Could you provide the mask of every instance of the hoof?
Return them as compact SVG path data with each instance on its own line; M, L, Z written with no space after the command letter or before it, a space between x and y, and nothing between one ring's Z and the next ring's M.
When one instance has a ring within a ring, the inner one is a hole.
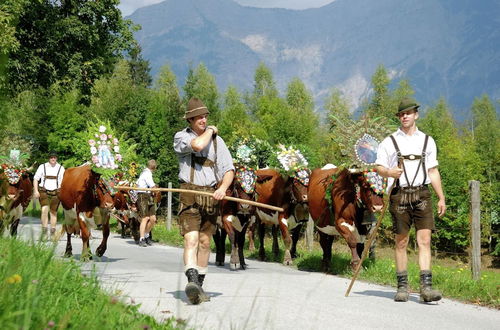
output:
M287 259L289 260L284 260L283 264L287 266L289 266L293 265L293 260L291 259Z
M232 270L236 270L240 268L240 267L239 263L231 263L230 265L230 269Z
M105 249L101 249L99 247L96 251L96 255L99 257L102 257L104 255L105 251Z
M63 257L67 258L71 258L73 256L71 251L66 251L63 256Z

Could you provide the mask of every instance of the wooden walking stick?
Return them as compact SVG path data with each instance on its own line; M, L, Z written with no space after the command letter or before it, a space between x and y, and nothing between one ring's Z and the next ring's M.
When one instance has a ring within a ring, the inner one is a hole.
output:
M213 193L193 190L184 189L176 188L143 188L123 186L115 186L114 189L133 190L147 191L174 192L180 192L184 193L204 195L209 196L213 196ZM284 212L284 209L282 208L266 204L248 200L228 196L224 196L223 199L227 200L255 206L281 212Z
M369 237L362 254L361 259L359 263L356 268L355 273L354 273L349 286L345 294L346 298L349 294L351 289L357 277L362 266L363 261L365 260L372 243L372 242L376 237L378 229L384 216L390 201L390 199L391 198L387 198L383 209L372 232ZM391 197L390 196L390 195L392 191L392 186L387 196Z

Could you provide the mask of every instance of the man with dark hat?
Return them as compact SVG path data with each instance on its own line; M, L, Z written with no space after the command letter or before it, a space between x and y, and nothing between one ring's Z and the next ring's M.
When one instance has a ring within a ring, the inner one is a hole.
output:
M228 149L222 138L217 135L217 128L213 126L207 126L208 110L200 99L193 97L188 102L184 118L190 126L176 133L174 139L174 149L179 159L180 170L179 174L180 188L185 189L210 192L212 196L199 195L184 193L180 193L179 219L180 231L184 238L184 257L185 273L188 279L185 291L190 302L194 305L211 299L203 290L202 286L208 269L208 263L210 252L210 240L216 229L217 209L217 201L223 199L234 177L234 168L232 159Z
M48 215L50 209L50 221L51 225L50 232L51 236L54 236L56 230L57 218L57 210L60 202L58 195L65 170L63 166L57 163L57 155L53 150L48 154L49 161L39 166L34 176L33 193L33 198L39 198L41 207L42 238L46 238L48 234Z
M376 164L378 173L383 176L389 178L389 185L394 184L390 198L390 205L389 209L392 216L393 228L395 235L395 255L398 286L394 301L404 302L408 300L407 247L409 239L409 232L412 225L416 227L416 237L418 245L418 258L420 270L420 300L424 302L439 301L442 296L439 291L432 289L431 254L431 234L435 227L431 196L428 186L430 183L438 198L437 211L441 218L446 212L445 198L442 187L440 174L438 170L437 151L434 139L417 129L416 121L419 117L418 110L419 106L413 99L405 98L400 102L397 114L401 125L397 131L382 141L378 148Z

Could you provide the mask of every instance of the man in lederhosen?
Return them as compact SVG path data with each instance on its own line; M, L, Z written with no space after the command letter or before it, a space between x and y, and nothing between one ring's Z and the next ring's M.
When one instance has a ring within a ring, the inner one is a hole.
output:
M378 149L376 162L378 173L383 176L389 178L389 185L394 184L390 198L390 210L393 222L393 231L395 235L395 254L398 288L394 300L404 302L408 300L407 247L409 239L409 230L413 224L416 229L416 237L418 245L418 258L420 270L420 300L426 302L437 301L441 299L441 292L432 289L431 254L431 234L435 227L431 196L428 186L430 183L438 198L437 209L440 218L446 212L445 198L442 187L440 174L438 170L437 151L434 139L417 129L416 122L419 116L418 110L419 106L415 101L409 98L404 98L399 105L397 114L401 125L397 131L382 141Z
M49 152L49 161L39 166L34 177L34 185L33 198L39 198L41 208L42 238L46 238L48 233L48 215L50 210L50 222L51 226L50 231L51 236L55 235L57 220L57 210L60 202L58 195L65 170L63 166L57 162L57 154L54 152Z
M140 226L140 235L139 246L146 247L153 244L150 235L151 230L156 222L156 204L153 198L153 193L149 191L142 191L138 189L138 198L137 202L139 215L141 219ZM148 161L147 166L142 172L137 182L137 188L153 188L157 187L153 179L153 172L157 167L156 160L152 159Z
M180 187L184 189L203 191L212 193L212 196L208 196L180 193L179 221L181 234L184 238L184 257L185 273L188 279L185 291L190 302L194 304L210 300L209 296L202 289L203 282L207 273L210 250L210 240L216 229L217 209L217 200L223 199L234 177L234 168L231 156L227 147L222 138L217 135L217 128L213 126L207 126L208 109L197 97L189 100L184 118L188 121L189 127L176 133L174 140L174 149L179 159L180 170L179 175Z

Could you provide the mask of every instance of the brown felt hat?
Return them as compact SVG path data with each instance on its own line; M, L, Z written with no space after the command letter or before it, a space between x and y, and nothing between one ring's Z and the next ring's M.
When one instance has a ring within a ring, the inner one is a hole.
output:
M183 118L186 119L192 118L200 115L209 114L209 112L207 108L199 98L193 97L188 102L185 114Z
M413 110L418 111L419 106L416 102L416 101L411 98L407 97L402 100L401 101L398 107L398 111L396 114L396 116L403 112Z

